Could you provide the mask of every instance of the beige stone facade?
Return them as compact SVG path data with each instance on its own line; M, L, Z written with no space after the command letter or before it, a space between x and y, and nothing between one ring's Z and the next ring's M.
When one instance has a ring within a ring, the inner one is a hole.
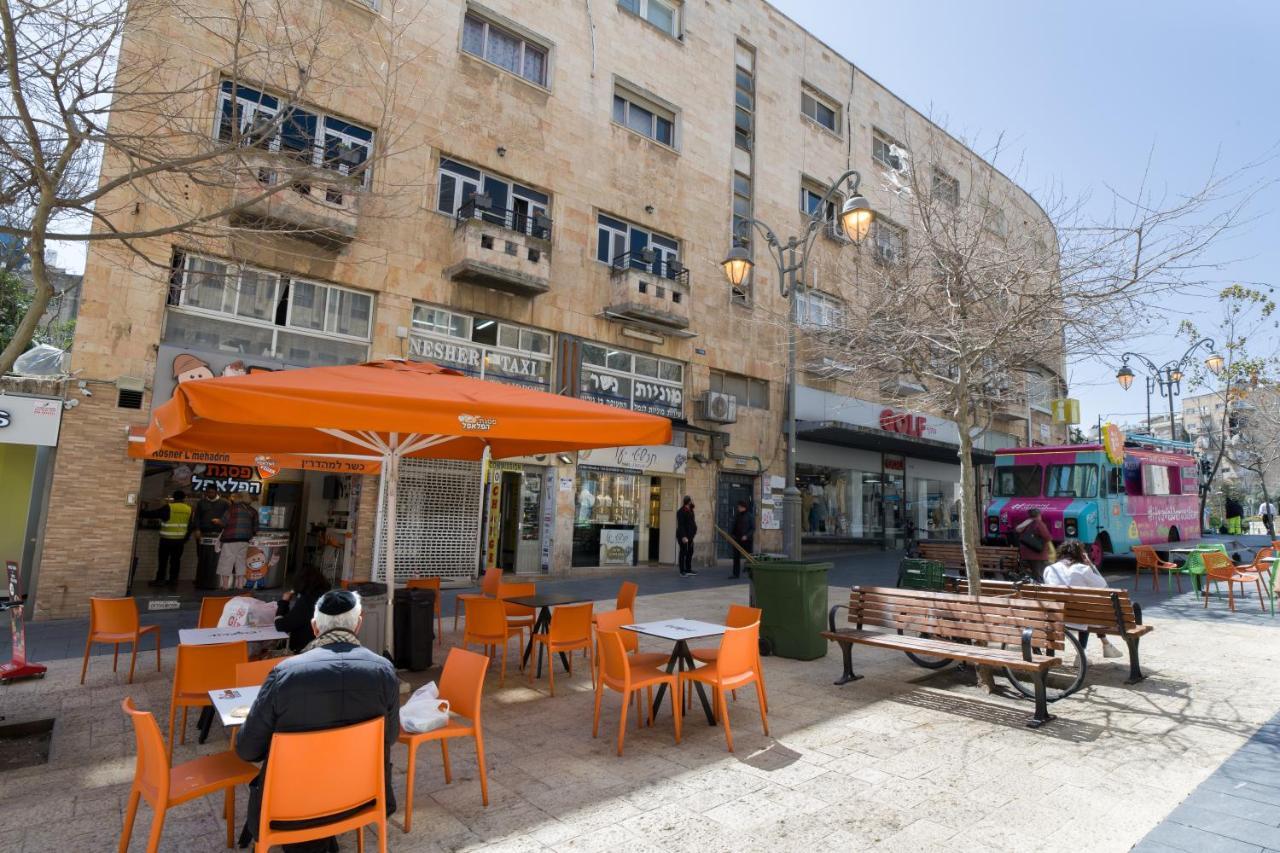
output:
M83 615L88 595L124 593L132 555L141 462L126 457L126 428L145 422L152 395L137 410L117 407L116 383L122 376L141 379L148 390L167 369L156 353L176 327L168 272L176 248L373 295L367 351L370 358L411 356L415 304L501 321L550 335L553 390L579 391L583 385L566 346L575 340L683 364L678 410L694 427L727 432L729 456L721 458L708 435L687 434L688 468L682 486L699 504L699 562L711 559L713 511L722 473L783 475L786 307L768 263L759 263L750 299L734 299L718 265L730 243L735 170L749 169L753 213L786 235L804 228L797 198L805 179L831 180L851 165L865 174L864 191L876 209L892 209L872 157L875 129L905 139L930 133L928 120L762 0L691 0L678 6L675 38L612 0L591 3L433 2L398 33L397 56L415 58L399 68L393 108L373 95L366 49L391 17L346 0L322 0L343 49L327 59L326 87L311 89L305 106L372 130L377 140L368 194L320 218L290 212L291 199L257 211L264 218L306 220L307 238L257 236L246 226L219 242L169 237L142 243L150 263L103 243L93 244L85 275L72 367L96 394L64 417L37 593L38 617ZM441 212L441 161L448 159L504 182L509 206L519 186L541 195L548 223L492 223ZM216 125L220 67L214 46L191 28L133 31L125 55L167 51L185 56L187 73L208 75L209 92L192 121ZM635 249L635 233L676 240L678 263L653 275L598 262L600 214L631 226L622 247ZM469 14L533 52L542 54L542 86L471 53L463 17ZM741 405L735 425L702 421L699 404L716 371L767 382L767 408ZM754 93L750 153L735 146L735 66L745 51L754 57ZM557 494L551 571L570 572L576 487ZM1022 438L1062 440L1061 426L1042 434L1047 412L996 420L994 430ZM372 556L372 482L368 482L358 524L357 575L367 574ZM1038 206L1011 182L996 174L1002 193L1034 228L1050 228ZM817 93L836 110L834 131L803 114L802 92ZM122 188L117 205L138 228L160 213ZM989 169L971 152L946 136L957 173ZM649 124L650 139L637 130L646 109L672 125ZM547 485L576 475L573 465L553 465ZM761 531L756 547L777 550L779 532ZM618 94L629 99L628 126L615 120ZM819 252L857 252L824 239ZM842 283L824 280L821 289L839 295ZM279 82L261 79L262 91L280 91Z

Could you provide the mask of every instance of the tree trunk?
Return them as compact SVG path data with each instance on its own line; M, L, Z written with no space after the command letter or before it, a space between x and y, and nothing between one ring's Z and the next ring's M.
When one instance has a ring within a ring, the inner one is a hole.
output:
M963 399L956 405L956 417L959 434L959 450L961 474L960 523L962 545L970 594L981 595L981 571L976 552L979 531L975 526L974 502L976 498L976 480L972 457L972 437L970 433L971 416L967 399Z
M32 237L26 247L31 266L32 280L34 287L33 299L26 313L15 330L13 338L0 354L0 377L11 372L16 358L28 348L39 326L40 320L49 304L53 293L44 259L44 239Z

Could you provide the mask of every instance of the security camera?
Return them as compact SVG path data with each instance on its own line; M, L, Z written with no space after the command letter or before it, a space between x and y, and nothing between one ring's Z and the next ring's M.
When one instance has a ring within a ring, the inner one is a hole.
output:
M78 383L78 387L83 396L89 397L93 397L93 393L88 387L86 381L80 380Z
M68 399L63 401L63 406L64 410L69 410L73 409L79 405L81 401L74 399Z

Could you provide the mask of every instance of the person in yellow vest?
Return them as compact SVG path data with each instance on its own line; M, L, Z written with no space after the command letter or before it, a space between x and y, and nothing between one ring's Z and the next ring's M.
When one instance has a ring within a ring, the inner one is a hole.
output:
M175 490L167 504L152 510L146 510L141 513L142 518L158 519L161 523L156 578L148 583L153 587L165 585L172 587L177 585L184 548L192 529L193 509L185 500L185 493L181 490Z

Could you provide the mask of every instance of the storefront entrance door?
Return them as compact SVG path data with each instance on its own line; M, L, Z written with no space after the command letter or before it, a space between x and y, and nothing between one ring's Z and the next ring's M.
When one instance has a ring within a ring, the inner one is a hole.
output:
M744 499L754 512L754 493L755 477L736 474L721 474L718 483L716 505L716 524L727 533L731 533L737 502ZM731 558L733 551L732 547L718 531L711 531L717 543L716 552L718 558Z

